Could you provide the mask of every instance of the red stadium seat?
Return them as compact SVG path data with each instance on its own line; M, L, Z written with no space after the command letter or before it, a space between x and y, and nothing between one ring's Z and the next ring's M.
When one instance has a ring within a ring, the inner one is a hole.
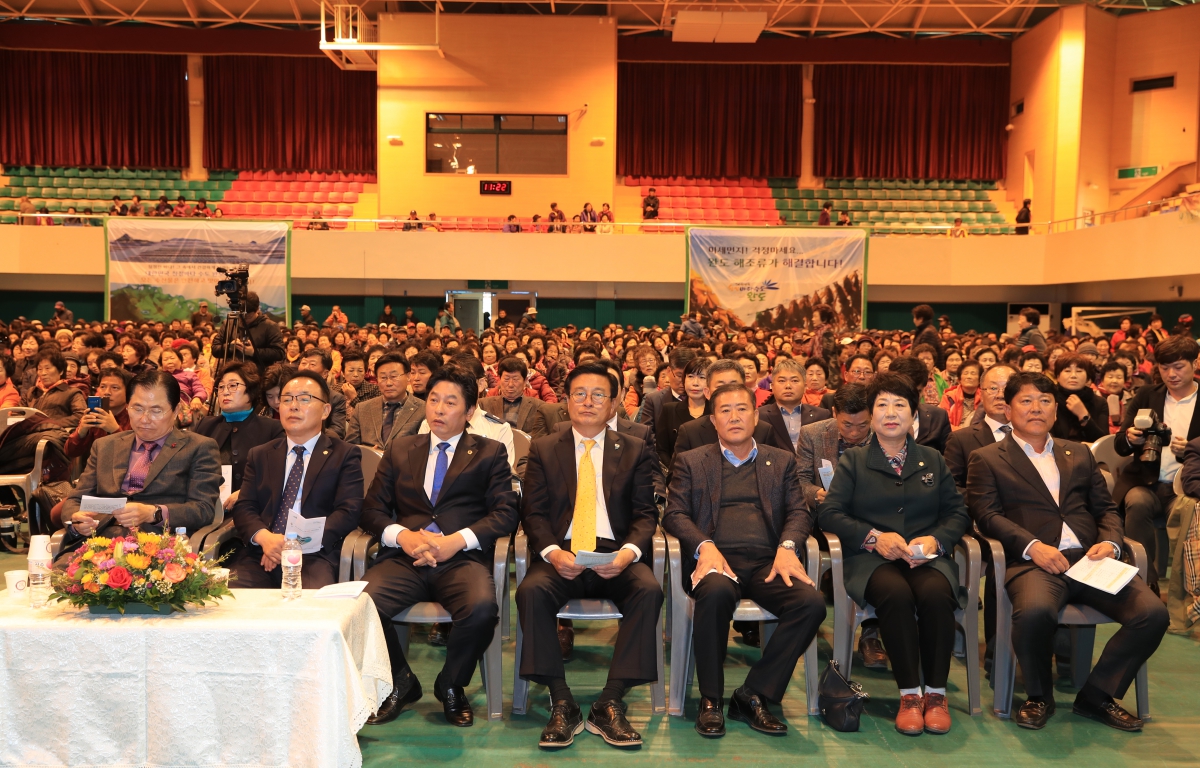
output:
M312 181L321 182L326 179L326 175L322 172L312 172L310 177Z
M252 202L245 205L245 214L248 216L257 216L261 215L262 209L262 205L256 202Z
M310 180L311 176L310 172L298 172L295 177L296 181L301 182L306 182Z
M328 202L333 203L338 203L342 202L342 193L337 191L327 193L327 198Z
M296 194L296 201L303 203L307 203L312 202L313 194L312 192L300 192Z
M364 182L356 180L348 183L348 191L358 193L362 193L364 190Z
M711 186L699 186L697 194L701 197L710 198L714 196L714 188Z
M244 215L246 206L240 202L228 203L229 213L232 215Z
M726 188L728 196L735 198L740 198L744 196L743 188L739 186L730 186Z
M275 217L277 210L277 206L271 202L261 204L261 215L265 217Z
M756 222L768 222L772 220L770 217L770 212L763 210L751 210L749 212L751 221Z
M334 219L329 221L328 225L331 230L344 230L348 228L348 223L343 220Z
M320 182L318 187L319 191L328 193L334 190L333 182L325 181Z
M357 203L359 195L357 192L351 191L342 194L342 201L345 203Z
M673 196L679 196L681 197L687 195L687 190L684 186L680 185L674 186L669 187L666 193Z
M257 191L252 193L251 193L254 201L259 202L264 202L268 201L269 197L269 192Z
M249 171L239 171L237 179L240 181L250 181L253 177L253 172Z
M280 174L280 178L285 181L290 182L295 181L296 177L296 173L289 171Z
M689 221L695 222L704 220L704 211L698 206L687 208L688 217Z
M729 205L730 208L744 210L747 208L745 198L733 197L728 199Z
M319 183L314 181L309 180L304 182L302 187L303 191L310 192L314 192L319 190Z
M640 197L644 197L648 196L649 192L650 186L642 186L639 191Z
M329 218L336 217L338 213L338 206L326 204L321 207L322 216Z
M303 191L305 183L293 180L287 183L287 191L294 192L298 192Z
M253 180L257 181L261 181L267 179L265 172L261 171L254 171L252 177Z
M354 209L353 206L347 205L340 205L338 208L338 215L342 217L353 217L354 213Z
M338 192L343 192L348 191L348 186L347 182L342 181L338 181L333 183L333 191Z
M458 217L446 217L439 220L442 231L454 231L458 229Z
M289 191L281 193L283 202L297 202L299 198L299 192L292 191Z
M384 218L376 223L376 229L380 231L389 231L397 229L397 224L394 219Z
M750 220L750 212L743 209L733 210L733 216L735 221L744 222Z
M290 215L295 218L305 217L308 213L306 204L295 203L291 205Z
M319 191L312 193L312 202L317 203L325 203L327 200L328 192Z
M265 172L265 179L273 181L280 179L279 173L273 170L269 170Z
M267 197L268 201L273 202L282 202L284 199L284 192L276 191L272 191L267 193Z

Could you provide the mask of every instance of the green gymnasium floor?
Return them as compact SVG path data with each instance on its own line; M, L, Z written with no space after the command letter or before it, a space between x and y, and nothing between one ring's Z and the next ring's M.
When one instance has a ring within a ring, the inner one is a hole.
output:
M384 727L366 727L358 734L366 768L376 768L417 761L429 766L474 764L486 768L547 766L568 761L585 765L662 766L668 762L746 766L807 760L814 762L890 766L952 765L965 767L1029 765L1034 759L1065 766L1200 765L1200 630L1188 636L1167 635L1150 663L1150 694L1153 718L1141 734L1123 734L1069 712L1074 692L1064 680L1058 685L1058 711L1045 731L1026 731L990 715L990 688L984 683L982 716L966 716L966 672L960 661L953 662L949 690L954 727L948 736L903 737L892 726L899 694L890 675L856 669L853 675L871 695L860 732L841 735L805 714L803 667L797 670L782 710L791 730L785 738L772 738L753 733L743 724L730 721L726 738L705 741L691 729L697 695L694 688L687 719L649 715L649 687L638 688L627 697L632 724L642 732L646 744L639 750L622 754L585 731L571 748L555 753L538 750L536 742L546 716L546 689L533 685L529 715L515 717L509 714L513 642L505 644L505 720L491 724L483 720L484 694L477 675L470 690L477 718L474 728L460 729L446 725L430 687L443 659L443 650L429 646L421 629L414 630L410 662L425 686L425 698ZM576 656L567 666L568 680L582 706L589 706L603 685L616 624L576 622ZM737 686L758 652L735 641L731 642L726 671L727 691ZM829 655L832 628L827 619L819 643L823 666ZM23 567L20 557L0 554L0 571ZM1097 654L1114 630L1101 627L1097 634ZM1128 708L1135 708L1131 689Z

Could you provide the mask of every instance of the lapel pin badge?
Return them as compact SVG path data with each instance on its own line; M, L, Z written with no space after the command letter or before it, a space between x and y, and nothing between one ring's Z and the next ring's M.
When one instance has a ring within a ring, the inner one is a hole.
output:
M766 461L766 466L770 466L771 464L770 460Z
M1069 456L1071 455L1071 451L1070 450L1066 450L1065 453L1065 455Z
M323 455L328 455L330 451L326 450L324 452L323 450Z
M926 473L921 478L923 483L928 486L932 487L934 484L934 477L933 473Z
M918 465L919 467L923 467L925 466L923 461L921 462L919 462Z
M473 454L473 450L469 449L467 452L467 455L471 455Z

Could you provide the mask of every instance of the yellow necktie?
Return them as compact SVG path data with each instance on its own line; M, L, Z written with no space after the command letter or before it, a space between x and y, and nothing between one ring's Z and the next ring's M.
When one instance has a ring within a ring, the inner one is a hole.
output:
M596 445L596 440L583 440L585 451L579 463L577 485L577 492L573 518L572 539L572 550L577 553L581 551L595 551L596 543L596 491L595 472L590 450Z

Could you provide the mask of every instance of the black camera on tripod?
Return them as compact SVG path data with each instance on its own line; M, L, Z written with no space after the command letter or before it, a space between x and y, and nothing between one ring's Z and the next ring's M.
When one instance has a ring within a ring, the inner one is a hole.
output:
M217 267L215 271L225 275L225 279L218 281L214 289L217 296L225 296L231 313L243 313L245 309L245 303L248 291L249 275L249 266L245 264L239 264L233 267Z
M1133 426L1142 432L1144 440L1138 461L1153 463L1160 459L1162 449L1164 445L1170 446L1172 435L1170 427L1161 421L1157 413L1150 409L1140 409L1135 417Z

